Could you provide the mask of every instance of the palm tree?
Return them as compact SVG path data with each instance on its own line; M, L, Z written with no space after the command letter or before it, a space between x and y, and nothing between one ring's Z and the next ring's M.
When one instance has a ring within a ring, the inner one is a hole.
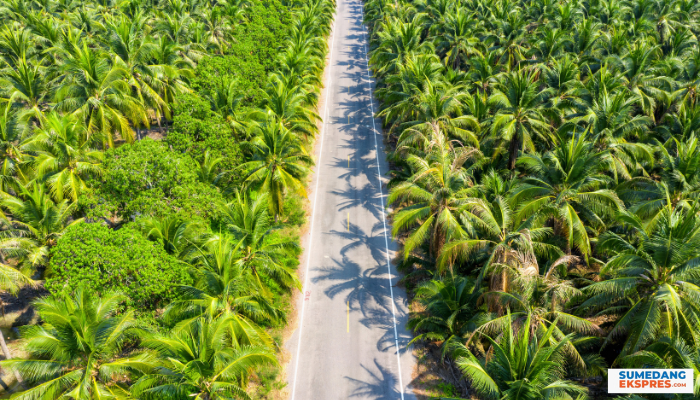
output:
M494 143L496 148L507 145L508 159L508 169L513 170L519 153L521 149L533 152L537 150L535 143L540 143L544 148L556 142L547 119L547 114L555 110L543 108L549 95L548 90L538 91L537 70L522 70L504 75L503 80L497 83L493 93L488 101L495 106L497 110L492 122L488 137ZM501 150L496 150L495 155L500 154Z
M258 187L268 194L268 208L270 213L277 220L283 211L285 193L290 192L306 197L306 192L303 180L310 171L308 166L313 165L313 161L307 154L297 138L280 122L268 121L260 126L260 133L250 142L241 143L243 148L252 153L252 160L245 163L239 167L245 176L244 181L247 185Z
M227 328L227 318L223 317L212 321L200 319L181 330L177 330L165 335L156 335L143 341L143 346L153 351L157 358L150 362L151 372L140 378L132 388L132 394L138 398L149 399L164 399L183 400L194 398L213 400L220 400L236 398L250 399L246 392L248 377L251 371L261 366L278 364L275 358L268 350L256 347L232 347L228 345L230 332Z
M141 232L150 240L161 242L166 252L173 255L183 260L192 250L200 225L198 222L186 221L177 216L169 215L171 216L153 217L146 218L140 221Z
M524 202L515 218L516 221L524 220L536 214L554 220L554 230L556 235L564 236L567 240L567 254L575 247L587 258L591 253L591 248L588 230L594 229L601 233L606 228L606 217L611 217L615 212L625 207L614 191L606 188L606 183L610 182L610 177L604 174L605 168L609 163L608 153L595 151L592 143L587 141L585 136L573 137L542 157L535 154L522 156L518 161L519 165L530 174L517 191L516 198Z
M549 340L554 332L555 324L551 325L540 337L531 333L530 329L522 328L516 332L512 323L507 323L502 335L498 338L484 337L490 346L488 353L479 358L464 345L456 345L455 352L458 366L477 392L486 399L521 400L539 398L566 398L587 393L584 388L570 381L564 379L564 348L572 339L571 334L553 344ZM530 321L528 317L523 326L530 327Z
M418 341L441 341L442 357L446 355L452 346L467 339L479 324L476 310L474 306L479 293L475 288L474 280L452 273L442 278L431 280L420 286L416 291L416 297L425 308L424 312L414 315L409 322L408 327L418 334L411 340L410 345Z
M287 256L298 249L298 244L286 238L281 237L273 232L280 227L273 224L266 206L269 202L266 194L255 196L236 193L234 200L222 207L222 222L226 228L238 241L237 245L240 249L239 262L251 269L258 279L261 272L281 283L288 286L294 286L301 289L301 284L293 269L289 268L283 261ZM215 236L210 239L215 243L222 239Z
M0 192L6 192L17 189L23 182L26 178L23 173L21 167L24 155L18 144L26 132L27 123L26 118L27 114L17 111L13 106L12 102L8 101L4 105L2 114L0 114L0 157L2 157L2 164L0 172Z
M312 110L308 106L313 104L314 100L309 96L313 92L309 92L298 86L290 85L291 82L286 82L277 75L273 75L270 79L266 93L266 98L264 103L269 117L274 121L278 121L285 129L289 130L295 134L300 134L307 137L314 136L318 129L315 122L322 119ZM297 75L289 75L292 77Z
M468 13L467 9L459 7L456 11L445 14L446 15L444 24L432 27L434 28L439 26L441 34L437 36L436 48L437 52L444 55L445 64L457 69L463 64L465 59L471 56L483 56L483 43L478 39L479 26L480 24L473 14Z
M207 97L214 112L221 114L229 124L238 138L248 138L248 134L252 129L256 122L265 119L265 113L259 109L248 109L245 105L245 95L241 93L238 87L238 79L223 79L220 84L215 87Z
M76 203L78 198L87 188L86 179L90 177L99 177L102 173L101 162L103 158L103 153L93 148L89 135L81 121L70 115L62 116L55 112L51 112L41 120L41 124L32 136L23 142L21 147L26 152L32 154L31 164L37 177L48 184L53 197L59 202L66 198Z
M10 215L2 213L0 219L4 229L0 233L0 254L6 257L14 259L27 271L44 266L48 260L50 249L68 226L82 221L82 219L72 219L72 215L77 205L66 200L56 203L51 198L46 192L44 187L36 182L32 182L29 189L21 185L18 197L5 193L1 193L0 207Z
M419 14L414 17L410 22L403 22L396 18L391 17L383 21L375 32L373 40L376 44L370 52L370 61L375 67L378 76L381 77L393 73L400 64L404 63L409 56L419 53L428 53L432 52L432 44L427 41L422 41L422 25L424 21L423 15Z
M179 328L198 323L203 318L207 320L226 319L226 326L230 333L229 344L236 347L247 346L273 347L273 340L260 323L284 320L281 313L272 303L264 285L251 269L240 259L240 242L229 236L224 236L208 242L197 250L191 262L193 266L192 275L196 277L194 286L185 286L178 288L181 298L171 303L167 308L164 317L169 321L177 321Z
M89 140L95 134L106 145L113 148L115 132L128 141L133 141L134 133L131 124L140 124L148 126L144 105L137 99L133 97L128 83L129 71L115 64L111 66L104 55L89 47L87 43L83 42L82 46L74 45L67 51L65 64L61 66L61 71L65 76L56 94L56 108L60 111L73 113L83 121L87 129Z
M463 192L470 179L467 171L461 167L476 151L463 148L452 148L444 134L438 131L428 137L425 158L411 153L406 160L413 174L409 179L392 188L388 198L388 203L398 205L400 209L394 218L392 234L395 236L408 231L403 250L405 260L413 250L424 244L428 246L427 254L436 260L447 241L464 237L466 233L459 223L459 215L466 206L467 200Z
M696 347L690 346L682 339L674 339L667 337L662 337L651 344L644 349L623 358L622 363L626 368L631 368L686 369L692 369L694 379L693 394L687 398L697 397L700 393L700 380L698 376L700 373L700 350Z
M674 139L670 141L669 146L658 146L658 152L660 159L659 166L660 182L648 177L638 177L622 185L620 191L624 199L632 204L629 210L653 224L667 206L676 207L691 207L696 203L696 199L700 192L700 164L697 160L700 156L700 144L696 136L691 136L684 141Z
M107 397L126 397L129 389L116 377L127 377L134 373L149 370L144 356L119 357L122 347L136 325L132 310L119 313L121 303L127 299L122 295L113 293L97 298L78 288L74 295L63 298L48 297L35 301L34 306L44 324L27 327L24 332L24 350L30 355L27 360L14 359L0 362L0 366L19 372L26 381L35 386L13 396L18 399L49 399L66 396L82 400L90 400Z
M115 58L114 62L128 72L128 81L140 103L150 108L160 114L164 112L169 115L169 106L160 95L162 83L159 78L157 66L151 63L157 48L147 30L148 21L142 10L131 16L122 15L112 21L107 21L107 39L109 47Z
M461 97L465 95L457 88L450 88L442 89L438 86L433 85L430 81L426 81L424 91L415 96L410 112L411 120L401 124L405 128L412 128L404 131L399 139L399 146L403 146L405 141L404 136L413 136L415 131L438 131L443 132L451 137L478 148L479 142L477 135L480 129L480 123L471 115L461 115ZM377 114L381 116L391 113L393 108L388 108Z
M560 278L560 269L566 270L566 266L575 262L577 257L564 256L554 260L540 273L540 268L535 257L524 252L511 252L505 263L489 265L488 269L500 274L495 276L501 280L501 287L497 288L493 284L491 291L484 293L481 300L487 302L492 312L481 318L484 322L475 329L467 344L482 334L497 335L505 329L505 324L512 323L517 327L525 327L524 322L530 321L529 329L536 335L543 335L551 325L555 325L549 340L554 344L563 339L569 332L577 335L576 339L565 345L564 352L569 359L567 364L581 372L586 372L587 361L594 367L599 363L595 358L586 360L576 347L577 343L586 343L592 338L584 335L598 335L603 332L598 325L571 313L574 308L585 296L575 285L575 281ZM502 315L505 309L508 315Z
M638 352L664 335L674 339L682 338L695 347L699 346L700 337L695 328L700 321L697 311L700 290L696 276L696 266L700 258L700 221L697 216L697 207L674 209L667 205L655 225L646 228L638 217L628 212L621 213L618 218L627 230L623 233L607 232L601 236L598 246L601 252L611 256L600 274L611 278L594 283L583 290L591 297L580 307L603 314L620 314L620 318L608 335L607 343L620 338L625 338L620 357Z
M20 59L16 65L5 72L0 80L0 84L9 92L10 103L21 102L26 109L32 111L35 115L41 112L46 106L46 98L49 93L49 85L46 81L44 69L39 65L32 65L25 59Z

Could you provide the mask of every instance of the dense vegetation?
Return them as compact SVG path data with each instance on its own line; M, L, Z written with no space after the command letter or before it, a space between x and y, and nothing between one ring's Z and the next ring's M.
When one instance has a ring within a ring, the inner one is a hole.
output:
M0 0L0 158L0 289L15 294L24 286L44 287L49 293L33 302L40 323L22 329L23 360L6 353L1 367L22 379L13 399L53 399L60 398L223 399L264 397L275 383L279 332L285 325L290 292L300 286L296 274L299 228L304 221L303 203L305 183L312 161L307 152L317 131L316 107L335 4L330 0L238 0L209 2L197 0L73 1Z
M417 335L413 342L440 347L446 361L456 366L477 398L511 399L570 398L602 391L606 367L694 368L696 380L694 395L678 395L672 398L700 397L700 211L697 201L700 195L700 102L697 95L700 78L700 4L690 0L367 0L364 16L370 27L372 67L378 79L377 91L395 165L390 196L396 211L393 217L394 235L404 243L402 267L409 273L405 280L416 296L411 324Z

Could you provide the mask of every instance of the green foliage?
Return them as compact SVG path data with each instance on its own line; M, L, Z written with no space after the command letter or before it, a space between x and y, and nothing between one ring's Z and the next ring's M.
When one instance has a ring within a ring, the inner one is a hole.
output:
M119 312L125 296L115 293L106 293L102 296L96 296L88 290L79 288L72 295L51 297L38 300L33 304L44 324L31 326L24 330L25 350L29 355L29 359L2 360L2 368L20 372L31 387L20 393L13 394L13 398L24 400L52 398L58 394L77 393L76 398L86 400L105 395L112 397L122 397L128 393L128 386L114 383L117 376L121 379L146 370L145 357L141 355L134 357L120 357L120 351L131 333L135 331L135 321L132 310Z
M681 364L698 369L699 323L698 289L700 285L697 214L700 185L700 105L697 94L700 71L700 7L682 0L609 2L449 0L405 1L367 0L364 8L369 34L369 59L377 81L376 92L393 152L389 200L394 209L393 234L403 245L402 268L415 277L432 277L417 290L417 312L411 319L417 340L443 346L482 398L514 399L559 397L583 394L565 378L604 377L606 366L632 364L641 367ZM457 297L460 279L473 283L477 299ZM549 348L561 348L561 353L533 368ZM565 362L565 369L546 367L550 362ZM696 384L690 399L699 397L700 384Z
M455 353L459 367L472 384L472 386L481 397L488 399L499 399L522 400L541 398L567 398L585 393L585 389L577 384L563 379L565 371L563 360L565 346L573 338L568 336L554 344L549 341L554 332L554 325L547 330L542 338L532 335L529 329L515 330L509 322L502 334L494 338L486 337L493 351L493 357L477 357L461 344L456 347ZM524 321L524 326L530 326L530 318Z
M93 184L96 188L93 194L83 201L88 208L88 217L99 218L114 212L122 218L132 218L140 215L155 216L174 214L186 219L195 220L204 220L217 217L216 203L224 201L218 190L210 185L199 181L196 173L197 165L191 157L168 149L167 145L149 139L145 139L133 144L110 150L106 153L103 166L105 170L102 181Z
M244 162L238 139L229 123L226 122L222 116L212 111L210 103L201 97L193 94L185 94L178 97L178 102L175 106L175 115L172 128L168 133L166 141L175 151L189 155L196 160L202 160L208 149L213 157L219 157L223 159L220 165L224 170L232 170Z
M143 237L139 231L128 225L116 230L112 230L99 223L81 223L70 227L53 248L51 262L49 267L50 273L45 285L50 292L57 296L68 296L78 288L83 288L92 293L104 293L112 291L119 291L125 294L128 304L145 311L162 307L175 298L175 286L191 283L191 279L188 273L188 266L166 253L162 246Z
M297 2L270 0L117 2L17 2L0 0L0 60L0 158L0 288L13 293L36 282L29 278L47 271L45 285L51 295L34 303L41 322L25 331L25 351L33 359L6 361L2 367L24 376L24 386L15 397L32 400L118 398L177 400L198 396L210 399L249 398L251 376L258 396L283 387L276 358L293 288L301 286L295 274L300 253L296 230L304 223L304 181L310 161L305 152L319 118L315 113L334 8L332 0ZM248 175L255 190L243 191L241 185L249 169L272 167L269 176L277 179L281 168L284 182L268 184ZM169 128L163 143L144 138L153 125ZM264 120L276 127L263 140L250 143ZM268 211L268 198L276 216L284 210L287 220L279 222ZM282 163L276 165L270 154L281 155Z
M249 346L242 347L231 346L227 318L221 318L214 321L199 319L165 335L156 335L144 341L144 346L153 351L156 358L150 360L150 373L146 374L137 381L132 389L132 393L138 398L147 399L164 399L163 392L170 395L165 398L182 399L193 393L197 394L206 393L208 399L219 400L248 397L245 392L250 373L258 367L277 364L275 357L268 349Z
M259 106L267 79L267 75L277 67L275 62L278 52L279 44L283 42L292 19L287 7L278 0L271 0L263 2L252 2L246 11L247 22L234 26L231 33L236 39L227 49L224 56L213 55L207 56L199 61L195 76L191 81L192 88L203 96L209 96L215 91L231 79L235 80L238 93L244 95L246 106Z

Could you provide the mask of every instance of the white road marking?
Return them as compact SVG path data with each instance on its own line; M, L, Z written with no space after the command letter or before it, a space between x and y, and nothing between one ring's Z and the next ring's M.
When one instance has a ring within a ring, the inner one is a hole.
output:
M324 136L327 118L324 118L320 135L321 137L318 165L314 197L312 215L309 234L310 233L308 250L312 248L313 238L313 230L315 218L315 212L317 208L317 198L320 179L320 169L323 152ZM291 400L294 400L298 371L302 339L303 324L306 301L302 301L302 308L299 323L299 337L298 341L293 383L291 396ZM333 52L336 35L335 26L335 21L332 33L333 35L330 52L328 68L328 87L326 91L326 99L324 107L324 116L328 117L328 101L331 96L332 82L332 68ZM308 279L311 256L311 252L309 251L305 273L303 289L308 288Z
M397 359L399 384L401 399L404 400L404 392L402 380L400 352L398 342L398 338L394 297L390 263L388 241L386 229L386 225L384 201L382 186L378 143L377 142L377 133L374 116L373 107L373 102L370 71L368 61L368 52L367 45L368 41L367 28L363 25L364 30L363 33L365 37L365 45L364 43L366 65L368 77L369 98L372 121L372 130L374 134L375 151L377 163L378 177L378 183L381 205L381 210L385 243L389 285L391 298L393 319L393 324L395 339L395 344ZM362 15L364 16L364 8L361 2Z

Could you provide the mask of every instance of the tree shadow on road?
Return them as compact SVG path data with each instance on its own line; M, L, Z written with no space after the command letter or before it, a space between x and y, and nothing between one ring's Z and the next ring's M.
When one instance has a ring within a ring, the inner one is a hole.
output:
M374 358L374 367L370 369L366 365L361 365L367 376L366 380L346 376L345 378L356 387L350 396L354 398L358 398L378 400L395 400L401 398L401 394L397 389L399 385L395 374L383 367Z
M315 283L322 281L329 281L330 285L323 291L328 297L334 298L342 293L346 293L345 299L349 306L351 311L359 310L368 324L372 321L373 310L382 309L387 311L391 310L390 298L386 295L389 293L388 284L385 274L377 271L379 269L367 269L363 271L360 265L343 256L342 261L333 259L335 266L318 268L318 275L311 280ZM364 325L371 329L372 325Z

